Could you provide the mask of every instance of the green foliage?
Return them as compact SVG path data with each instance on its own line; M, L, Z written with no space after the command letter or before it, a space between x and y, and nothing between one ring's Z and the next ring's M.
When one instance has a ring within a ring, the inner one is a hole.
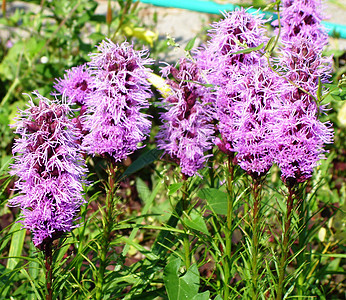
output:
M344 212L346 207L345 163L345 124L341 112L346 103L344 51L328 50L334 53L335 70L332 84L318 87L318 101L324 104L331 102L332 112L323 121L331 120L334 124L335 142L329 147L327 157L317 168L311 180L296 189L291 216L287 214L289 190L280 180L278 169L274 166L261 185L261 196L256 223L254 216L254 181L237 166L230 171L226 156L216 151L200 175L184 180L173 162L166 161L161 152L153 146L153 136L149 139L147 147L131 156L125 163L117 165L116 186L111 190L109 166L100 158L88 158L90 173L85 191L87 203L81 208L79 226L55 242L53 254L53 299L167 299L171 300L190 299L194 300L249 299L276 299L279 274L283 274L283 299L342 299L345 287L342 282L345 262ZM0 299L46 299L45 255L32 244L29 232L21 229L21 224L15 222L21 216L17 209L7 206L7 199L14 196L13 176L8 175L13 137L9 124L13 124L18 109L25 108L27 100L21 95L37 89L46 97L51 93L54 78L64 76L64 70L88 61L88 53L94 51L96 45L108 35L115 41L134 40L136 47L150 46L154 56L167 49L166 41L156 41L154 30L143 25L138 15L139 10L138 1L124 0L112 1L108 17L96 14L97 1L77 0L64 0L40 1L27 1L35 6L35 11L19 9L0 19L0 25L12 30L8 40L0 41L0 145L1 149L0 170ZM267 44L252 48L245 46L237 54L263 50L267 53L275 52L276 41L274 36ZM192 39L184 49L189 53L197 39ZM157 111L155 111L153 132L157 131ZM291 223L287 235L284 227L290 217ZM263 1L253 1L253 5L264 6ZM287 256L282 255L288 249Z

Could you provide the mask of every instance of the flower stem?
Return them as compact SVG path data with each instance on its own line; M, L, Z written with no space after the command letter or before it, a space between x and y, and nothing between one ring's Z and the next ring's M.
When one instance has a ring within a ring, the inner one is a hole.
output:
M49 239L45 244L44 249L45 258L46 276L46 285L47 289L46 300L52 300L52 296L53 292L52 288L53 284L52 267L53 260L52 253L52 246L51 242L53 242Z
M229 299L229 282L231 273L230 264L231 258L232 232L232 225L233 203L233 187L234 171L234 167L232 163L232 158L233 158L230 154L228 157L228 166L227 187L228 191L227 196L228 194L227 209L227 224L225 233L226 247L226 253L224 264L224 300Z
M185 264L187 270L190 267L191 263L190 243L189 237L187 233L186 235L185 233L183 241L185 258ZM183 176L184 183L182 189L182 193L183 193L182 197L183 205L183 211L187 213L188 213L189 205L189 204L187 200L188 196L188 179Z
M109 161L108 174L109 172L108 179L108 185L106 199L106 204L105 211L103 217L103 234L101 243L100 256L100 263L98 271L98 276L96 286L96 299L98 300L103 299L103 295L104 277L105 271L107 264L107 255L109 248L113 222L114 206L114 195L116 188L116 180L115 167L113 163Z
M279 266L278 283L277 287L276 300L281 300L284 288L285 271L287 263L287 259L289 254L289 238L291 230L291 226L292 214L294 198L294 191L293 187L289 186L288 187L288 191L287 208L285 220L285 224L283 234L282 249L280 262Z
M259 243L259 236L260 232L259 228L260 210L261 191L262 187L261 180L260 178L254 178L254 184L252 189L254 202L253 206L252 215L253 222L252 235L251 268L252 295L252 299L254 300L258 299L258 265Z

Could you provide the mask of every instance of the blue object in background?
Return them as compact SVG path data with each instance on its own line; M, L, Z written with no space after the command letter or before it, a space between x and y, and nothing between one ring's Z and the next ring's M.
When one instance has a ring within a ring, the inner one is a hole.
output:
M200 12L214 14L219 14L224 11L230 11L234 10L239 6L232 4L219 4L211 1L197 0L139 0L140 2L154 5L156 6L180 8ZM330 36L334 36L340 38L346 39L346 25L344 25L328 22L322 22ZM277 18L276 14L269 12L263 12L257 9L249 8L247 12L254 13L264 13L266 18L272 17L273 19Z

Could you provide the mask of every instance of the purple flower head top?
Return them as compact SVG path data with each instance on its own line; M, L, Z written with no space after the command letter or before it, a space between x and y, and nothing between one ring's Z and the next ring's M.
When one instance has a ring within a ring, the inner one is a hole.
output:
M323 16L321 12L322 10L322 1L318 0L284 0L281 4L282 13L281 14L281 37L283 41L294 40L299 40L300 37L309 37L315 44L321 48L328 42L328 36L324 28L322 28L321 23ZM275 20L272 24L277 25L279 21Z
M226 148L228 152L231 150L236 153L235 157L238 164L253 177L258 177L266 174L273 164L276 142L273 135L273 128L276 123L275 111L279 104L279 99L277 93L283 81L273 72L272 72L265 63L264 67L257 65L248 66L247 72L233 76L231 81L220 91L216 102L217 114L219 122L218 127L223 139L223 143L218 143L222 146L220 149Z
M163 150L173 158L181 167L181 172L187 176L192 176L197 173L199 169L203 168L208 156L204 153L212 147L212 142L214 130L212 124L212 115L208 104L210 96L210 91L204 85L198 84L203 82L200 72L195 63L190 62L185 59L181 59L179 63L179 67L168 66L162 69L162 75L167 78L170 74L174 79L167 79L167 83L171 87L173 92L162 102L167 111L161 114L161 119L163 123L157 137L158 148Z
M261 43L265 43L268 39L265 35L264 20L262 15L253 15L242 9L224 13L224 19L216 23L212 24L212 28L209 32L210 40L204 49L201 49L197 54L197 61L201 68L209 71L208 81L213 84L222 85L228 80L228 69L239 69L246 68L246 66L258 63L260 56L254 52L248 53L232 54L238 51L259 46Z
M254 48L267 42L264 25L265 21L261 15L253 15L243 9L225 14L225 19L214 24L210 34L211 39L205 48L197 54L198 63L205 72L208 81L216 86L216 95L214 103L214 117L218 124L218 128L221 138L215 140L220 150L231 156L235 155L235 161L252 176L256 177L264 175L270 168L273 162L273 154L275 145L272 133L272 129L274 122L274 109L280 104L276 93L282 81L269 67L265 58L257 51L234 54L239 51L248 48Z
M307 110L303 115L301 109L301 104L297 102L292 104L282 107L280 112L278 112L278 125L274 131L274 135L278 143L278 150L275 156L275 160L281 170L281 179L287 184L291 185L305 181L312 176L313 170L318 164L319 160L325 158L324 153L327 151L323 149L325 144L333 143L333 130L330 123L323 123L317 119L314 110Z
M80 65L82 66L74 67L70 70L66 70L66 74L65 74L63 79L58 79L54 87L60 95L64 95L68 98L70 103L75 103L79 105L84 105L86 97L91 91L90 85L91 87L92 78L89 73L86 65Z
M13 149L15 160L10 174L18 176L16 185L19 195L10 200L10 205L21 207L23 215L22 225L32 232L34 245L41 248L45 243L60 237L62 233L71 231L75 226L73 224L81 205L84 201L82 194L83 189L82 185L85 168L83 160L78 148L78 131L68 118L69 108L66 104L59 104L50 101L37 93L33 93L39 101L39 106L35 106L31 98L28 109L22 111L15 126L15 133L20 136L15 142Z
M120 161L139 148L141 143L149 135L151 124L147 115L142 112L142 110L149 107L148 99L151 95L149 82L147 80L150 69L146 68L145 65L152 64L152 60L147 58L148 54L147 50L139 51L134 50L132 45L125 42L120 45L115 44L109 40L105 40L98 47L99 53L91 54L91 61L89 64L89 70L93 80L91 86L92 92L88 94L87 101L87 111L83 121L83 127L90 131L85 137L83 141L83 145L89 154L109 155L113 157L116 161Z
M282 105L277 114L278 124L274 133L278 142L278 148L275 160L282 172L282 180L288 184L303 182L311 177L314 167L318 165L318 160L324 157L324 145L332 142L333 136L330 123L321 123L318 119L318 113L327 110L317 102L317 95L319 80L323 83L327 83L331 72L331 58L322 57L322 50L327 42L327 35L321 25L321 15L320 11L321 1L306 1L302 0L292 1L285 0L282 6L282 45L280 49L279 65L283 67L282 72L288 80L282 87L281 99Z

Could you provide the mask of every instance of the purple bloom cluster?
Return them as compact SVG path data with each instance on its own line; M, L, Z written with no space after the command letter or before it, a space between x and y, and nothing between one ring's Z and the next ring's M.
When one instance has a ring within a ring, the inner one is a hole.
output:
M248 13L243 9L232 12L224 12L224 19L212 24L212 29L209 30L210 39L205 47L199 50L196 57L199 66L208 72L208 81L213 84L223 86L229 81L229 69L236 70L246 69L246 66L258 64L260 57L256 52L235 54L234 53L247 48L253 48L258 46L262 43L265 43L268 39L265 35L264 23L266 22L261 15L253 15Z
M66 71L63 79L58 79L54 87L60 95L65 95L70 103L75 103L79 105L85 105L87 95L91 92L90 86L93 79L90 75L88 69L86 65L80 65L82 66L75 67L71 69Z
M212 116L208 102L210 98L210 90L200 83L204 82L199 69L196 64L185 59L181 59L178 67L168 66L162 69L162 74L166 79L170 74L173 79L167 79L167 83L171 87L172 93L162 102L167 111L161 114L161 119L163 123L157 137L158 149L164 149L181 167L181 172L188 176L192 176L198 172L204 166L207 159L206 151L212 148L212 140L214 132L212 122Z
M282 20L281 55L279 59L279 64L282 68L284 76L290 81L283 85L281 97L282 103L278 116L278 125L275 130L275 135L278 142L278 152L275 159L281 170L283 182L302 182L311 176L314 167L318 164L318 160L324 157L323 144L331 143L333 136L330 124L323 124L318 119L318 113L326 109L318 103L317 95L319 78L322 82L328 82L331 70L331 59L322 57L322 50L327 42L327 34L323 31L320 23L321 17L319 10L322 1L313 1L297 0L295 1L283 1L282 8Z
M132 45L125 42L120 45L114 44L112 41L108 40L102 42L98 47L99 53L91 54L91 61L88 65L88 72L93 79L88 86L91 89L86 98L87 111L83 118L83 128L89 132L84 138L82 145L89 154L97 154L101 155L108 154L112 156L116 161L120 161L140 147L140 143L146 138L150 131L151 123L146 115L141 111L149 106L148 98L151 98L150 85L147 80L150 69L146 68L145 65L152 64L152 60L147 58L148 54L147 50L139 51L134 50Z
M14 142L13 155L17 154L10 174L19 176L15 187L19 191L19 195L10 200L10 205L21 207L24 218L22 224L33 233L33 242L38 247L46 242L60 237L63 232L69 232L74 227L73 222L84 200L81 194L83 190L82 185L85 168L83 160L78 148L78 142L79 134L74 125L68 117L69 111L68 105L52 102L38 94L34 93L39 101L39 106L35 106L30 98L29 108L23 111L15 125L16 129L15 133L21 136Z
M277 96L277 91L282 81L268 66L266 59L255 51L247 53L235 53L241 50L257 47L268 40L264 35L265 30L263 26L265 20L260 16L252 15L242 9L234 12L225 14L225 19L214 24L210 32L211 39L206 47L197 54L199 64L206 74L208 81L216 86L216 95L214 105L215 117L222 140L217 139L216 141L220 149L229 154L233 152L236 153L236 159L241 167L253 176L260 176L266 173L272 165L275 142L273 135L273 124L275 124L275 114L274 109L279 106L279 100Z
M283 0L281 3L281 37L283 41L298 40L302 37L308 37L316 43L323 46L327 43L328 36L321 26L321 22L323 18L322 12L323 4L321 0ZM277 19L274 24L278 24Z

